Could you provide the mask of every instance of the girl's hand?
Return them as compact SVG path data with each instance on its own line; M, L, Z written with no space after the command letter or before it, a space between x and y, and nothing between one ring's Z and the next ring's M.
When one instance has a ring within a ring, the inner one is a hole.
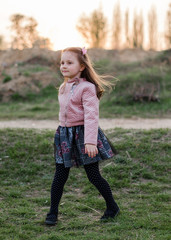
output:
M96 154L98 154L98 150L96 146L97 145L89 144L85 144L85 153L87 153L89 157L93 158L94 156L95 158Z

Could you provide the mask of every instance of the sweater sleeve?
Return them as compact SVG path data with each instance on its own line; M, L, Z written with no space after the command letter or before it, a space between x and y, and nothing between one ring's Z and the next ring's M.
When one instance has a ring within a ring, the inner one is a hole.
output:
M96 88L94 84L90 84L92 85L86 87L83 92L82 96L82 100L84 111L84 144L88 144L87 143L96 145L97 147L97 136L98 132L99 116L99 100L96 94Z

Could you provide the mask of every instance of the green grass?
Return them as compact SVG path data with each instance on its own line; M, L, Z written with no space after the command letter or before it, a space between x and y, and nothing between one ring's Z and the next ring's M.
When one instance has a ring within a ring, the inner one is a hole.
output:
M42 119L57 119L58 115L59 107L58 100L57 91L54 86L49 85L49 86L41 90L40 94L35 94L31 92L26 95L28 96L24 97L18 94L17 93L13 95L12 101L11 101L7 103L0 103L0 113L1 111L0 118L3 119L12 119L21 118Z
M4 78L2 82L5 83L6 83L12 80L12 77L11 76L6 74L5 74L3 71L2 76L4 76Z
M19 73L24 75L26 76L30 76L31 74L32 73L46 71L44 72L50 71L49 67L47 66L42 66L38 64L33 64L35 65L28 65L27 68L24 66L19 66L18 71L21 72Z
M155 58L131 63L124 63L111 61L108 59L102 59L94 63L95 68L99 74L109 74L118 78L120 80L116 83L116 87L111 92L107 91L102 98L100 102L100 118L130 118L134 116L136 117L149 118L171 118L171 100L170 96L171 88L171 74L170 65L162 62L166 60L169 61L170 53L169 51L165 51ZM58 103L57 92L55 88L55 84L50 85L43 89L42 90L41 81L37 83L37 87L40 89L40 93L35 93L29 92L24 96L17 92L13 94L11 100L7 103L0 102L0 119L32 118L33 119L57 119L58 117L59 104ZM144 101L142 102L137 102L133 100L134 93L139 91L139 89L145 88L147 92L149 89L153 89L148 84L159 87L159 91L152 95L159 96L159 101L153 102ZM30 76L32 73L40 71L50 71L49 67L36 64L37 65L20 66L18 71L25 76ZM52 74L54 74L56 81L58 78L58 84L62 83L61 76L58 68L57 71L51 70Z
M111 186L115 199L119 205L122 213L114 220L102 224L99 220L105 209L105 205L104 201L97 191L89 182L86 176L83 168L72 168L64 190L64 194L60 203L59 223L54 227L48 227L44 225L44 221L46 214L49 210L50 202L50 190L55 168L53 156L53 143L54 131L41 130L8 129L0 130L0 171L1 179L0 184L1 190L0 213L1 211L0 224L0 239L47 240L91 240L136 240L168 240L171 238L169 228L170 198L169 191L170 183L169 169L171 150L170 146L171 132L169 129L150 130L146 131L138 130L126 130L119 128L104 131L114 144L119 153L118 155L111 159L101 162L100 166L101 172Z
M56 120L58 118L59 106L58 100L57 91L54 86L49 86L41 90L39 94L28 93L26 97L23 97L18 94L13 95L13 100L7 103L0 103L0 112L1 112L0 116L0 120L7 119L7 120L20 118L43 119L52 119ZM145 118L169 118L171 115L171 99L168 97L163 99L159 102L131 102L127 101L118 102L115 92L109 94L105 94L100 101L100 118L119 118L121 117L130 118L134 116Z

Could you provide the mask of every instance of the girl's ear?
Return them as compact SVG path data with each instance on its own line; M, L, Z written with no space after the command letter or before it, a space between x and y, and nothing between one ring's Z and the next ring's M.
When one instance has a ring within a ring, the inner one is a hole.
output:
M81 72L85 69L85 65L81 64L80 72Z

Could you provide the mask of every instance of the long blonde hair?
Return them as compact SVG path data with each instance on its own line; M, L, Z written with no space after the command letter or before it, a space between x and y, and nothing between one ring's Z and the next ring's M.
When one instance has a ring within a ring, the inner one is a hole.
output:
M70 47L63 50L62 49L61 56L63 52L67 52L67 51L76 53L80 64L85 66L85 68L81 73L81 78L85 78L88 81L92 83L96 86L96 90L98 99L100 99L104 93L105 91L104 85L105 86L111 89L112 89L112 86L115 86L115 83L109 82L106 80L104 79L112 76L106 75L98 75L95 71L87 53L83 54L82 49L83 48L75 47ZM67 79L64 79L64 82L61 87L61 93L64 91L66 83L67 83ZM111 77L113 78L117 80L117 78Z

